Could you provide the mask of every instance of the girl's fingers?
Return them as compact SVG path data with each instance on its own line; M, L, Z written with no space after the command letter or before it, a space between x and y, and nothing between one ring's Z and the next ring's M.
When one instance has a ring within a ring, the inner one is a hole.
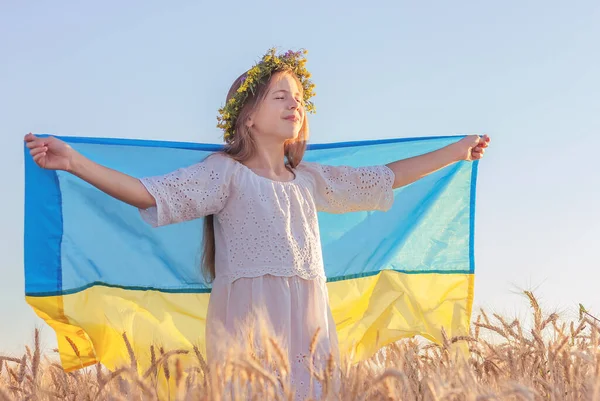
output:
M46 144L43 140L39 139L35 139L35 140L28 142L26 142L26 146L30 149L42 146L46 146Z
M48 150L47 147L43 146L42 147L38 147L31 150L30 152L31 156L34 156L40 153L45 152Z
M46 153L44 152L36 154L33 158L33 160L37 163L46 156Z

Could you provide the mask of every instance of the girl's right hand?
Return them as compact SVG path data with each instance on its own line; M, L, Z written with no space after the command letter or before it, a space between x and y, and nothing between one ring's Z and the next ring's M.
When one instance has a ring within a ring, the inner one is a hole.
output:
M72 161L73 157L76 152L72 147L63 141L54 137L47 137L41 138L29 133L24 138L26 145L30 150L30 154L37 165L43 168L53 170L62 170L69 171L72 166Z

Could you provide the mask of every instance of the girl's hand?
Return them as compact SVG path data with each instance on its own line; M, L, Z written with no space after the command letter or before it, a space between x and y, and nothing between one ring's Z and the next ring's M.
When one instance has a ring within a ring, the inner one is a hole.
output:
M484 135L481 137L478 135L469 135L459 141L457 144L460 154L459 156L461 160L471 161L480 159L484 156L485 150L489 145L490 141L490 137L488 135Z
M45 169L70 171L73 157L76 152L70 145L54 137L50 137L40 138L30 133L23 138L26 143L26 145L30 150L30 154L37 165Z
M30 133L24 139L36 164L45 169L64 170L82 179L109 195L115 198L138 208L145 209L156 205L155 198L148 191L139 179L98 164L80 154L65 142L53 137L40 138Z

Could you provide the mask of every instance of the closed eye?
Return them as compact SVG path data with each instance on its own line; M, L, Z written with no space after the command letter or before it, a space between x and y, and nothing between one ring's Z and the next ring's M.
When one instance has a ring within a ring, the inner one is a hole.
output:
M296 99L296 101L300 104L304 105L304 103L303 99ZM286 99L283 97L277 97L274 99Z

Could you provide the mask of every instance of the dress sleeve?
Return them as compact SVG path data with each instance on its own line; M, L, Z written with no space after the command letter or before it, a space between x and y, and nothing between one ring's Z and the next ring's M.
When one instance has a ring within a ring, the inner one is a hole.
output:
M145 209L139 209L142 219L153 227L157 227L191 220L212 214L216 214L223 209L229 196L234 164L230 157L215 154L209 156L201 162L184 168L179 169L164 175L140 178L140 180L156 201L156 206Z
M315 163L303 162L303 167L313 177L314 189L314 194L317 210L330 213L342 213L360 211L370 211L375 210L386 211L391 208L394 198L393 191L394 173L390 168L384 165L361 167L339 166L332 166Z

